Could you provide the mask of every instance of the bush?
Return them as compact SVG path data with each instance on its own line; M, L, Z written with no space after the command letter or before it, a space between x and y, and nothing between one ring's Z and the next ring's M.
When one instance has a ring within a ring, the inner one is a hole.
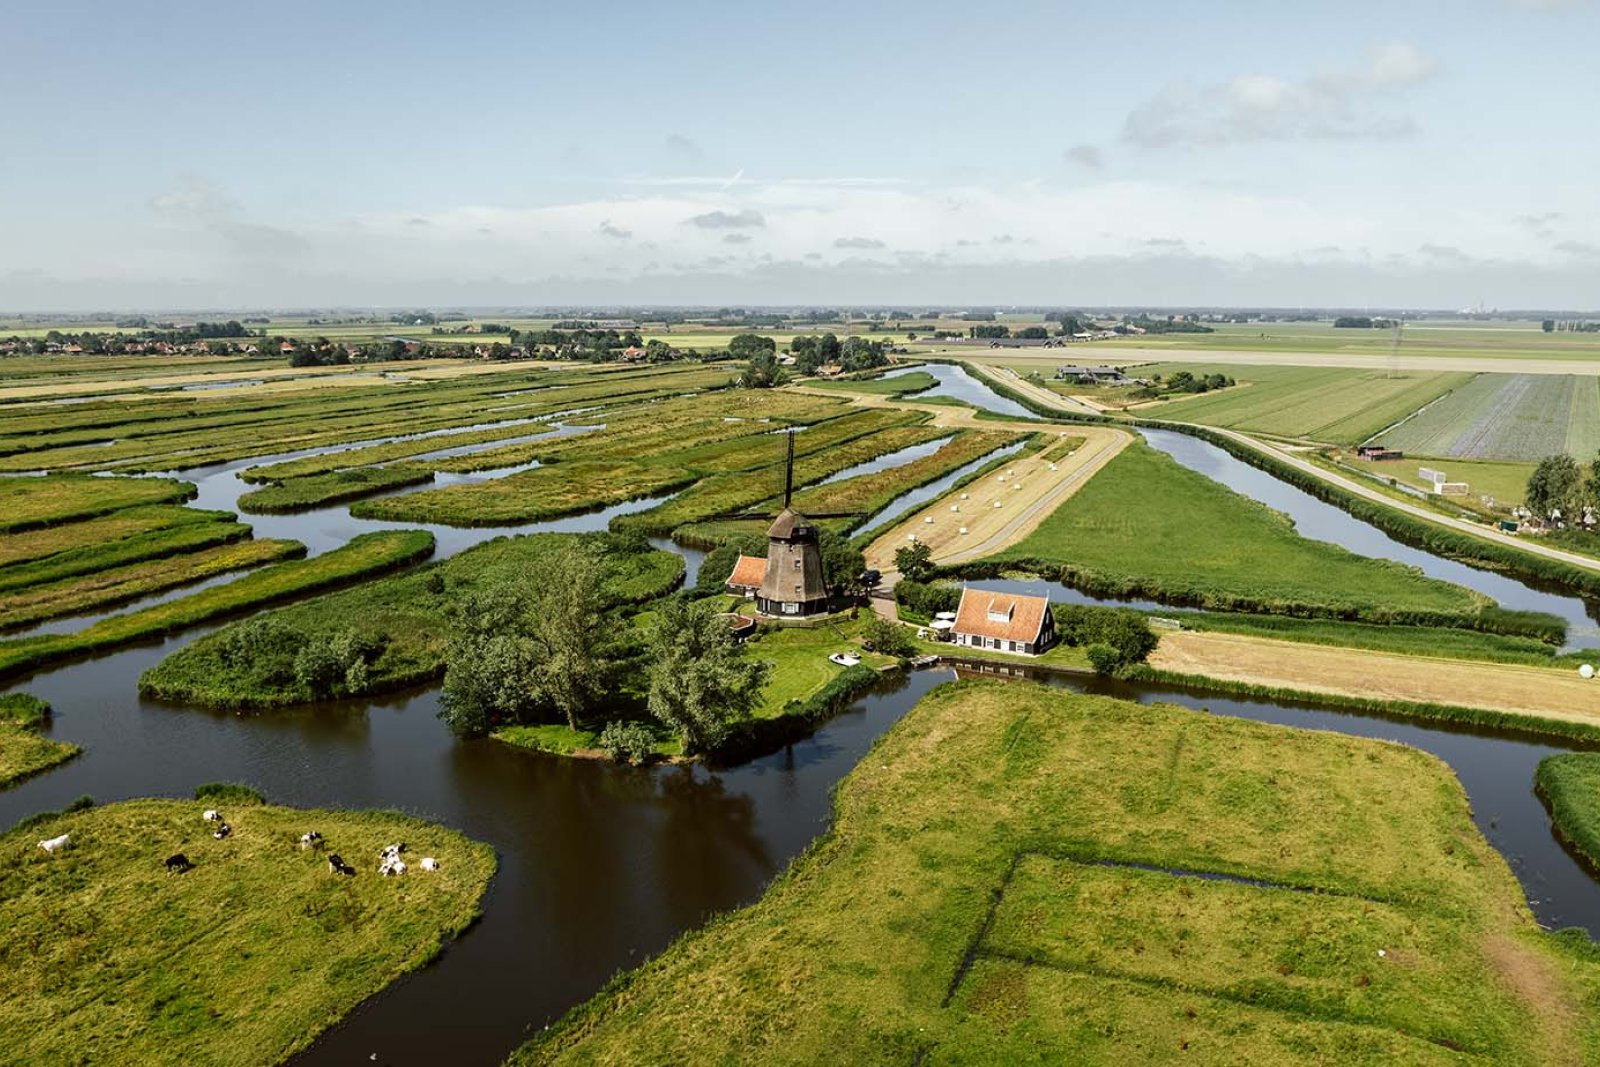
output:
M79 796L66 806L63 813L72 813L87 810L94 807L96 802L90 795L84 794Z
M237 805L259 805L267 803L264 795L252 787L238 783L207 783L196 787L194 794L195 800Z
M26 728L33 728L42 724L51 715L51 707L46 701L26 693L0 694L0 721L7 721Z
M1097 642L1090 645L1086 648L1086 655L1091 665L1097 674L1106 675L1114 675L1123 665L1123 656L1120 651L1111 645Z
M896 601L900 606L916 614L931 617L940 612L955 611L959 605L962 590L960 586L947 583L924 583L904 579L895 586Z
M863 636L863 644L870 650L891 656L902 657L908 656L916 649L911 636L905 627L875 615L866 625Z
M619 763L642 764L654 756L655 736L652 730L643 723L619 720L608 723L599 735L598 743L611 759Z
M1092 666L1098 673L1113 674L1145 660L1160 640L1139 612L1133 610L1085 605L1059 604L1052 607L1057 630L1063 642L1070 646L1085 647Z

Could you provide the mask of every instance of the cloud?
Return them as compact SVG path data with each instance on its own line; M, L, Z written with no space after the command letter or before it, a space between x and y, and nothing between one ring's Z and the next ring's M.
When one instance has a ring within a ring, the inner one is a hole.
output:
M852 236L836 238L832 243L833 247L839 249L873 250L887 248L886 243L880 240L866 237Z
M1568 240L1559 243L1554 246L1556 251L1572 256L1586 258L1595 258L1600 257L1600 245L1588 242Z
M1417 127L1408 116L1366 114L1366 104L1429 80L1438 70L1437 62L1408 43L1390 43L1370 49L1362 63L1350 69L1324 71L1296 81L1259 73L1242 74L1222 84L1169 85L1131 111L1124 121L1123 139L1142 148L1191 147L1289 139L1388 139L1412 135Z
M1576 9L1588 6L1591 0L1507 0L1510 6L1522 9L1550 13Z
M598 228L599 232L608 237L625 240L632 238L633 234L632 230L614 225L609 218L601 221Z
M686 220L688 224L705 229L732 229L761 228L765 226L765 219L761 213L753 209L745 209L735 212L729 212L720 209L693 216Z
M1418 248L1418 253L1431 259L1460 263L1468 262L1470 258L1457 246L1432 243L1423 243Z
M416 226L426 226L431 225L430 220L419 216L414 216L407 220L407 225Z
M677 133L671 133L664 138L663 149L667 156L680 162L696 163L704 160L704 153L700 146L691 138L685 135Z
M1067 148L1063 154L1065 160L1079 165L1087 169L1099 171L1104 168L1105 162L1103 154L1099 148L1091 144L1080 143Z
M723 236L722 241L725 244L730 244L734 245L750 243L754 238L749 234L743 233L731 233Z
M1183 239L1159 237L1147 239L1144 243L1147 247L1174 250L1187 248L1187 242Z

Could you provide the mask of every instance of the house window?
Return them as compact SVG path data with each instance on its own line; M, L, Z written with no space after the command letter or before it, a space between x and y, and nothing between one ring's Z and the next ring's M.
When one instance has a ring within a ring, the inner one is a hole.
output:
M802 560L798 558L794 560L794 569L798 571L802 568Z
M1018 651L1018 643L1012 640L1009 644L1009 650L1013 652Z
M789 614L798 614L800 606L799 604L786 602L782 604L782 613Z

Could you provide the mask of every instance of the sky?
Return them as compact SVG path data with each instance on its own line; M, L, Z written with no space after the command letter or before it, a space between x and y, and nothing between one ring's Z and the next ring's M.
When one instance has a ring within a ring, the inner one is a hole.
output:
M1236 2L730 2L280 1L251 5L181 0L8 0L0 29L0 311L578 305L943 305L1600 308L1600 65L1592 60L1600 0L1240 0Z

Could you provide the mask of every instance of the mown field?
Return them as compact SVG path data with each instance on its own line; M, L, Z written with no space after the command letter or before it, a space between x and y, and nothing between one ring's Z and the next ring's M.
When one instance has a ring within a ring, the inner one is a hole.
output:
M1508 868L1474 829L1463 790L1435 758L1402 746L1021 686L967 682L939 688L890 731L838 790L834 828L752 906L714 922L622 978L518 1051L513 1063L737 1062L753 1047L772 1063L958 1063L1447 1064L1471 1057L1506 1065L1588 1060L1600 1052L1600 1025L1584 1008L1600 977L1591 956L1539 931Z
M1380 437L1378 442L1388 447L1439 457L1532 461L1564 451L1586 461L1600 453L1600 379L1573 376L1481 374Z
M136 800L30 820L0 838L0 965L9 977L0 986L0 1060L7 1063L272 1064L284 1061L386 984L428 962L473 921L496 864L492 848L404 814L294 809L235 801ZM409 843L408 858L436 857L441 868L385 879L376 873L378 851L396 840ZM331 874L324 853L299 849L298 836L313 828L359 872L352 878ZM219 806L234 832L218 842L200 812ZM166 873L162 860L180 852L195 865L182 875ZM67 850L47 855L36 842L69 833Z
M1524 461L1483 460L1409 453L1401 460L1365 460L1347 451L1338 457L1340 462L1380 478L1391 478L1424 490L1432 487L1419 476L1419 468L1426 468L1443 472L1451 482L1467 482L1469 490L1468 504L1479 504L1483 495L1493 496L1497 508L1502 510L1523 503L1527 482L1535 467L1535 463ZM1445 498L1446 505L1461 498Z
M1486 604L1483 597L1469 590L1431 579L1402 564L1359 556L1340 547L1300 536L1286 517L1195 472L1140 442L1128 447L1021 542L978 567L1010 566L1052 574L1084 590L1217 609L1448 625L1469 624Z
M1470 382L1472 375L1410 371L1391 377L1386 372L1328 368L1234 366L1203 367L1175 364L1157 364L1137 368L1133 373L1147 377L1154 373L1166 377L1178 371L1223 373L1241 384L1214 394L1200 394L1137 408L1137 413L1144 417L1185 421L1277 436L1346 444L1360 443L1441 396Z

